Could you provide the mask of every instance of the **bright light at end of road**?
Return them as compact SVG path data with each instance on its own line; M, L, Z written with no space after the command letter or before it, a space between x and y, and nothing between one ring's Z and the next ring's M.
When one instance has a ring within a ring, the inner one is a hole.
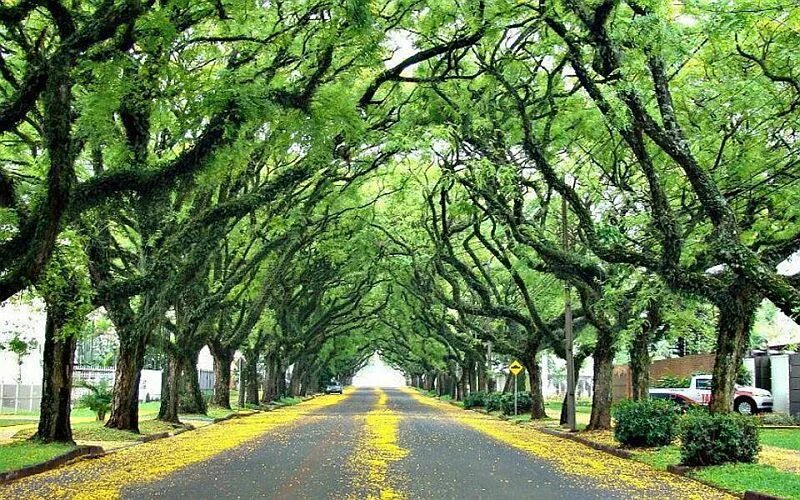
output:
M376 352L371 358L368 364L358 371L353 378L352 385L356 387L401 387L406 386L406 381L404 375L399 371L386 364Z

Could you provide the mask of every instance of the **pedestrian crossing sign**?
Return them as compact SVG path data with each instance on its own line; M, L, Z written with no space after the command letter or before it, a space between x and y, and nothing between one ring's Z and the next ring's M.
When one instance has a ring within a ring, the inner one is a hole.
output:
M514 360L508 367L509 371L515 376L522 372L524 368L522 364L517 360Z

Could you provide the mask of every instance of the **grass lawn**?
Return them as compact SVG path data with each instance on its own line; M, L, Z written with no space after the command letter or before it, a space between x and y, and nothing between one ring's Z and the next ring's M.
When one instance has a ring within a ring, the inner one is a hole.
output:
M140 421L140 434L136 434L131 432L108 428L104 427L103 423L96 421L73 424L73 439L85 441L135 441L146 435L175 430L175 428L170 424L155 420L144 420ZM35 433L35 429L19 431L14 438L26 438L30 437Z
M560 415L562 404L561 402L546 402L545 405L546 409L551 411L556 414ZM578 402L576 405L576 413L583 413L588 415L591 414L591 404Z
M178 414L182 421L183 419L190 420L204 420L209 421L213 420L217 418L226 417L232 414L237 413L237 409L227 409L213 406L209 406L205 415L199 414Z
M74 448L70 445L53 443L49 444L41 444L34 442L23 441L25 442L0 445L0 472L8 471L43 462L56 456L67 452Z
M765 493L780 497L800 498L800 475L776 469L770 465L762 464L729 464L702 468L690 473L691 476L714 484L718 486L738 493L742 493L747 490ZM680 450L678 446L673 445L650 450L634 450L634 458L657 469L665 470L669 464L680 464ZM761 430L762 443L769 444L769 439L782 439L779 434L775 434L775 430ZM797 432L788 429L788 433Z
M160 402L156 401L145 403L140 403L139 408L139 413L140 417L145 417L155 415L158 413ZM23 412L21 411L14 415L0 415L0 427L4 421L8 419L19 419L31 418L35 420L38 419L39 412ZM95 416L93 412L86 408L73 408L71 411L71 418L94 418Z
M761 444L794 450L800 450L800 428L796 429L760 429L760 438Z
M37 424L39 420L33 419L0 419L0 427L5 427L18 425L31 424Z
M579 430L584 429L589 422L591 411L591 404L579 402L576 405L576 426ZM546 402L545 406L548 416L554 419L558 420L561 414L562 402Z
M279 399L276 402L289 406L298 404L302 402L302 398L296 397L283 397Z
M796 498L800 497L800 475L778 470L768 465L756 464L737 464L708 467L691 473L691 476L708 481L727 489L740 493L747 490L760 492L782 497Z
M674 465L680 463L681 458L679 446L674 445L667 446L648 450L644 449L633 451L635 459L648 464L657 469L666 470L668 465Z

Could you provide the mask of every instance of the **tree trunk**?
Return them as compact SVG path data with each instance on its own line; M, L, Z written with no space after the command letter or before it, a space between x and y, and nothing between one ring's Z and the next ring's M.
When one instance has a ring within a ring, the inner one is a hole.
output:
M212 405L227 409L231 409L230 395L231 373L231 365L233 361L234 353L234 349L228 348L219 343L209 342L209 349L212 355L213 359L215 379L214 386L214 392Z
M181 360L175 353L168 353L168 361L165 373L162 373L162 393L160 407L157 419L163 421L171 423L179 424L179 379L181 368Z
M258 380L258 373L257 369L258 363L258 355L253 355L245 359L244 373L245 379L245 391L246 389L245 400L245 404L255 405L259 405Z
M182 353L181 372L181 378L182 392L179 401L179 408L181 412L191 414L199 414L203 415L207 413L207 404L200 388L197 366L197 361L199 354L199 349L190 353Z
M547 418L543 396L541 374L541 368L534 358L526 362L530 386L530 394L532 399L531 414L531 419L542 419Z
M629 351L632 388L632 400L643 400L649 398L649 388L650 384L649 371L651 360L649 349L655 330L659 327L661 322L660 317L659 305L654 299L648 306L646 319L631 340Z
M289 396L293 396L292 397L300 395L302 374L300 368L299 363L295 363L292 371L292 375L290 380L289 391Z
M508 393L512 391L513 389L513 375L509 374L508 374L505 379L504 387L503 388L502 393Z
M594 366L593 375L593 396L590 420L587 430L603 430L611 428L612 381L613 369L613 359L615 354L613 332L609 329L600 329L598 333L597 344L593 353Z
M733 399L735 388L736 376L747 346L755 312L759 304L758 298L747 286L737 282L732 287L727 299L717 304L719 311L717 345L713 375L711 400L709 406L710 411L719 413L732 411L733 407Z
M131 431L139 433L138 404L138 393L141 373L144 363L144 356L146 344L146 338L138 335L126 341L121 341L117 363L110 416L105 427Z
M467 370L462 367L462 371L460 379L458 380L458 384L457 392L454 399L458 401L463 400L466 393L467 382L468 376Z
M283 363L279 363L280 369L279 374L276 374L277 378L278 386L277 398L283 397L287 395L286 372L287 368Z
M72 435L70 418L73 365L73 360L76 347L76 337L72 335L64 337L61 331L61 326L49 311L47 315L43 359L43 371L42 394L38 430L35 438L44 442L57 442L74 443Z
M262 403L267 404L272 401L278 399L278 379L280 368L280 364L276 358L276 356L273 352L266 357L267 370L267 374L264 386L264 391L262 397Z
M477 363L477 390L486 392L488 391L487 382L486 372L486 368L484 360L480 359Z

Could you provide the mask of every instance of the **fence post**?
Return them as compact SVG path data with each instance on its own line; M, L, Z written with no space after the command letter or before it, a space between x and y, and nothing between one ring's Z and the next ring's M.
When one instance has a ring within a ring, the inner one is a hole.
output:
M1 379L0 382L0 414L2 414L4 410L4 388L5 384Z
M29 398L29 412L32 412L33 410L34 391L34 387L31 383L30 387Z
M15 400L14 411L14 415L17 415L19 403L19 388L20 384L18 382L15 386Z

